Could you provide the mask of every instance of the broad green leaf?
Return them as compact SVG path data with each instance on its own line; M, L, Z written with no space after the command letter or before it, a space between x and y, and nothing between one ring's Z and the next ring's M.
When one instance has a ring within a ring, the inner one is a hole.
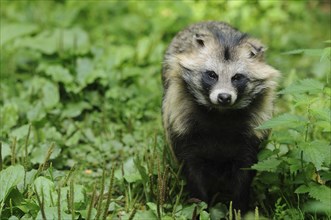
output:
M39 102L33 106L32 107L27 113L27 117L29 121L30 122L41 121L44 117L45 119L46 114L45 110L40 102Z
M136 182L142 179L141 175L140 175L139 171L135 165L132 157L125 162L123 166L124 176L125 180L130 183Z
M85 54L89 49L89 38L86 32L79 28L74 28L72 29L66 29L46 30L33 37L27 37L19 39L16 41L18 47L24 47L32 49L37 50L45 54L49 55L53 54L57 52L59 53L66 52L76 54Z
M227 207L226 206L226 205L219 203L218 203L209 209L210 215L210 219L213 220L221 219L226 218L226 214L228 211ZM209 219L209 215L208 218L206 219Z
M286 113L286 114L281 115L273 118L267 121L256 129L267 129L276 128L283 129L296 128L305 125L307 122L308 121L304 118L300 116L289 114Z
M329 207L331 207L331 192L331 188L325 185L323 185L311 184L309 187L309 196L310 196L315 199L322 202L330 205Z
M91 59L85 58L78 58L77 60L76 67L77 77L76 77L79 84L83 86L87 85L89 83L89 79L93 73L94 67L93 61Z
M218 219L222 219L220 218L210 218L210 217L209 213L203 210L204 211L200 212L200 218L198 219L203 220L216 219L214 220Z
M45 83L43 86L43 90L42 88L43 94L43 98L42 100L45 107L49 109L55 107L58 103L60 99L59 95L59 91L57 85L49 81L45 81Z
M304 204L304 210L308 212L317 213L324 215L326 212L328 216L331 216L331 211L330 206L331 206L330 202L311 201L309 201Z
M157 212L158 214L157 209L157 205L155 203L151 202L147 202L146 204L152 212L153 214L157 216Z
M5 169L0 172L0 202L2 202L7 199L6 198L7 196L13 188L14 187L18 185L22 180L23 182L24 174L24 167L21 165L14 165L16 166L11 166Z
M31 154L31 158L30 159L32 163L39 164L43 163L47 154L49 149L50 149L50 144L41 144L37 146L33 149L33 150ZM61 152L61 148L57 145L55 145L55 146L51 155L50 154L50 159L54 159L59 156L60 152Z
M85 187L81 185L77 184L74 184L74 200L75 208L78 209L84 204L85 200ZM61 200L64 207L68 206L67 205L67 197L66 197L69 192L69 187L65 187L61 188Z
M22 23L15 23L11 24L4 24L0 25L0 45L1 47L6 43L18 37L34 33L38 30L38 26L34 24Z
M302 54L302 53L309 56L320 56L323 52L323 50L321 49L296 49L298 50L294 50L283 53L285 54L289 54L287 55L296 54Z
M194 210L197 205L196 204L192 204L189 206L187 206L182 209L182 216L183 214L186 218L187 219L192 219L193 214Z
M58 219L58 208L56 207L44 207L45 215L46 215L46 219ZM71 214L67 214L66 211L65 213L63 208L61 211L61 219L72 219L72 215ZM36 217L36 219L43 219L41 212L42 211L39 211Z
M327 142L321 141L316 141L318 140L311 142L306 142L298 145L301 150L303 151L303 158L305 161L313 163L317 170L319 170L322 168L322 164L324 163L326 159L331 157L330 155L331 153L331 147Z
M331 123L331 109L311 109L311 114L312 112L314 116L318 118L326 121L327 122Z
M55 32L48 31L44 31L33 37L28 37L22 38L17 40L16 43L18 47L27 48L39 51L45 54L50 55L55 53L57 49L58 43L59 43L58 38L54 33Z
M295 191L295 193L300 194L304 193L308 193L310 189L309 186L303 185L299 186Z
M276 158L268 158L268 159L261 161L260 161L256 164L253 165L252 168L259 171L275 172L278 168L278 167L282 161Z
M78 102L79 103L72 102L65 106L65 107L62 112L61 116L64 118L73 118L78 116L85 110L91 109L92 108L90 104L86 102L82 101Z
M285 160L283 161L286 161L289 165L290 172L293 174L300 170L301 168L302 170L302 165L301 160L296 158L287 157L283 159Z
M302 80L289 86L283 90L278 93L283 94L299 94L304 93L317 94L322 92L324 87L324 85L320 82L314 79L306 79Z
M15 129L11 132L11 136L16 137L18 140L24 138L22 137L26 137L28 134L29 126L31 125L27 124L22 126L21 126Z
M91 219L95 219L97 212L98 211L94 208L92 208L91 213L90 219L91 217ZM84 210L80 211L81 216L82 214L83 219L87 219L88 212L88 208L87 210Z
M6 102L0 109L0 116L1 130L5 130L5 131L15 126L19 118L18 106L14 103L12 103Z
M322 121L316 121L315 123L316 127L317 127L321 128L323 132L331 132L331 124L330 122Z
M4 158L10 155L11 155L11 148L9 144L5 142L2 142L2 159L4 162Z
M70 138L66 140L65 145L68 146L72 147L77 144L78 144L79 141L82 137L82 133L79 129L78 131L73 134L75 135L70 136Z
M139 39L136 51L137 51L137 58L138 62L142 62L144 60L148 53L150 49L151 43L151 38L149 37L145 37L140 39Z
M320 60L321 62L326 61L331 61L331 47L326 47L328 48L324 48L324 49L321 56Z
M64 51L79 55L85 54L89 51L90 47L89 36L86 31L78 27L74 27L76 28L68 29L58 29L55 33L58 37L59 43L60 41L59 50L64 50Z
M158 219L152 210L138 210L133 219L134 220L156 220ZM162 219L164 219L163 217Z
M48 66L45 71L46 74L52 77L53 80L57 82L62 82L65 84L71 83L73 81L73 77L70 73L69 70L60 65L50 65L52 66Z
M56 193L54 182L53 182L47 178L41 176L36 179L35 179L34 183L35 191L36 189L41 200L43 194L44 198L45 207L50 207L54 205L52 204L56 204L57 200L57 191Z

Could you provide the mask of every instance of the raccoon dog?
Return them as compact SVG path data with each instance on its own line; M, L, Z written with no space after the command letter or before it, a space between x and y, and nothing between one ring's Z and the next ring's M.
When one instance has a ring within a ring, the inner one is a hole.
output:
M250 185L255 172L244 168L250 168L257 160L258 148L262 141L266 139L268 131L254 129L272 116L274 92L276 81L279 72L264 62L264 55L265 47L258 41L222 22L205 22L195 24L178 33L172 41L165 54L162 75L164 93L162 107L163 124L168 141L177 159L183 163L183 173L186 178L188 190L193 198L199 199L208 203L220 201L227 203L232 200L234 208L239 209L243 212L247 211L248 207Z

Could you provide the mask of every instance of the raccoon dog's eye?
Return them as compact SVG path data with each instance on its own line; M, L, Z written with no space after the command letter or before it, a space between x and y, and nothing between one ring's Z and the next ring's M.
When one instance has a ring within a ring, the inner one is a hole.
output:
M232 81L234 82L238 82L241 81L246 78L246 76L242 74L236 74L232 77Z
M206 73L208 76L210 78L214 80L217 80L218 79L218 75L213 71L206 71Z

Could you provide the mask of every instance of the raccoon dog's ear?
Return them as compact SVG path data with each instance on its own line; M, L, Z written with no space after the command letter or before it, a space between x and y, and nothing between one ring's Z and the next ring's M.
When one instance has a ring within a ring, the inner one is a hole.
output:
M248 39L247 41L249 48L250 52L249 56L251 57L249 58L263 58L264 53L266 50L267 49L259 40L255 39Z
M193 37L195 42L198 46L203 47L205 46L205 39L206 35L197 33L195 33Z

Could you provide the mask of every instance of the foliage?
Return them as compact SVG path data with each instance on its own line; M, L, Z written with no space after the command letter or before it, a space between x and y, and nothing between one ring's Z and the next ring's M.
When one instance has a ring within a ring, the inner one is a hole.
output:
M298 219L330 219L330 187L331 183L330 122L330 32L328 28L330 17L329 4L322 1L195 1L158 2L146 1L98 1L94 2L66 0L58 1L10 1L2 0L0 10L1 14L0 101L0 219L7 219L162 219L220 219L241 219L241 213L220 203L208 209L205 203L189 203L184 187L185 183L180 174L180 170L164 140L160 117L162 92L160 72L163 54L172 37L182 28L194 22L204 20L223 20L261 39L269 46L268 61L283 72L275 117L259 128L273 129L270 139L259 155L259 162L252 167L259 171L253 185L255 213L248 213L247 219Z

